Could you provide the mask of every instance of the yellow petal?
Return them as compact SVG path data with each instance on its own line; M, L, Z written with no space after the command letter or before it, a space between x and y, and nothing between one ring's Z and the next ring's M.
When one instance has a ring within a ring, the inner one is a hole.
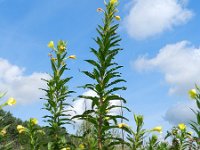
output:
M76 56L74 55L70 55L69 58L74 59L76 59Z
M7 133L6 129L2 129L0 133L0 135L5 136L6 132Z
M154 127L152 130L152 131L156 131L160 133L162 132L162 127L160 126L156 126L158 127Z
M124 123L119 123L121 124L118 124L119 129L120 128L127 127L128 125Z
M53 49L54 47L54 43L55 42L51 41L48 43L48 47Z
M21 125L17 125L17 129L19 133L21 133L25 131L25 127L24 127Z
M38 120L36 118L32 118L31 117L30 122L35 125L38 124Z
M197 95L197 93L196 89L192 89L188 91L188 93L191 99L195 99Z
M15 104L16 104L16 100L15 99L11 97L11 99L10 97L7 101L7 104L11 106Z
M120 16L115 16L116 21L117 20L121 20Z
M117 3L119 1L117 0L110 0L110 4L112 4L112 5Z
M186 125L182 123L178 125L178 128L181 130L185 130L186 129Z

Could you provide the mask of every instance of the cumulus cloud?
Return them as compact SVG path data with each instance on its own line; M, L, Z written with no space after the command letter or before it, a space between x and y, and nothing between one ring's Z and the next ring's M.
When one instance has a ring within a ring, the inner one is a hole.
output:
M74 107L70 110L72 110L70 113L72 116L84 114L82 113L86 110L91 110L91 101L89 100L83 99L85 98L81 98L79 99L78 99L74 102L72 106ZM97 95L94 91L90 90L89 90L84 93L83 94L83 95L88 96L97 96ZM110 115L118 114L120 113L120 109L122 108L115 108L110 111ZM110 105L120 105L120 101L118 100L113 100ZM80 120L76 120L78 119L74 120L79 124L83 121ZM69 109L68 107L67 109Z
M199 66L200 62L200 48L196 48L193 46L187 41L182 41L175 44L170 44L163 47L155 57L150 59L145 56L140 57L134 62L133 63L133 67L140 71L149 70L158 70L163 74L164 74L165 81L170 85L169 93L172 94L186 94L189 89L193 88L195 83L200 85L200 77L199 79L200 70Z
M187 0L132 0L132 3L131 8L129 14L125 17L124 24L125 27L127 31L130 36L136 39L144 39L161 33L167 30L169 30L176 26L186 23L193 15L192 11L186 8Z
M195 104L196 103L190 102L186 103L180 103L168 109L164 117L165 120L172 124L176 125L180 123L184 123L187 124L191 122L191 120L194 121L196 120L195 115L193 111L190 109L196 110L197 108Z
M50 76L46 75L48 74L35 72L30 75L24 75L24 73L25 69L12 64L5 59L0 58L0 91L3 92L7 91L6 97L14 97L17 101L18 104L29 104L37 101L41 97L45 94L42 93L44 92L38 89L40 88L44 88L45 86L45 82L41 80L41 78L45 78L46 79Z

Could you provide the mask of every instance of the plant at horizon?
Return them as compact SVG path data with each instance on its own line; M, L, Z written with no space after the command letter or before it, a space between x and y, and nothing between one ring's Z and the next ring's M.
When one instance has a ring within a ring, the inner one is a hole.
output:
M17 129L19 134L24 134L29 138L25 141L29 142L29 149L32 150L36 150L40 149L41 143L42 143L41 139L37 138L41 135L43 136L45 133L44 131L39 129L37 125L38 124L38 120L35 118L30 118L27 123L27 127L25 127L22 125L17 125Z
M49 42L48 47L52 49L51 53L49 54L50 58L51 66L53 74L50 74L50 79L43 79L47 84L47 89L43 89L46 93L46 97L41 99L47 100L46 101L46 102L43 109L47 110L49 113L49 115L45 115L44 117L48 123L49 125L49 131L50 129L49 135L51 139L48 144L48 149L53 150L58 150L62 148L67 146L66 136L67 132L63 126L65 124L71 124L72 122L70 113L68 113L72 110L66 110L66 107L73 107L68 103L66 102L66 98L68 98L73 91L69 91L68 88L67 84L72 77L63 77L65 73L66 70L70 70L67 67L66 60L69 59L76 59L75 55L72 55L67 57L66 42L59 40L56 49L54 46L54 42L52 41Z
M196 89L192 89L188 92L190 97L195 100L197 108L197 110L193 110L192 108L192 110L194 113L196 117L196 121L191 121L190 125L192 129L193 129L196 134L197 135L193 136L193 140L197 143L196 144L197 149L200 149L200 89L196 84Z
M124 126L124 129L126 129L128 133L127 138L128 141L127 144L131 150L133 150L142 149L143 147L144 140L145 136L145 132L146 134L147 130L143 129L144 122L143 117L142 115L138 115L134 114L134 118L136 125L136 131L135 131L132 129L130 128L132 127Z
M15 99L11 97L12 98L10 98L5 102L1 104L0 105L0 110L4 108L2 107L9 106L7 105L11 106L16 104L16 100ZM9 129L10 124L7 125L2 128L0 128L0 143L4 137L5 135L6 137L7 131L8 127ZM14 141L10 141L12 142L4 143L4 145L0 145L0 150L2 149L3 150L9 150L11 149L11 145L13 142ZM3 96L4 98L5 93L0 93L0 100ZM4 120L4 116L0 116L0 121L3 122Z
M111 0L107 3L105 2L106 9L98 8L97 11L103 13L104 15L103 21L103 25L98 25L97 31L99 35L95 39L95 41L98 46L97 48L91 48L91 51L94 55L96 59L90 59L85 61L93 67L93 71L83 71L83 73L96 82L85 84L84 89L89 89L95 92L97 96L85 96L83 95L79 97L91 101L92 105L92 110L86 110L82 115L78 115L73 118L79 118L89 122L94 125L94 138L97 139L97 144L96 149L101 150L113 149L114 145L123 143L124 142L122 138L113 136L110 131L115 128L119 128L118 124L118 120L122 118L128 120L121 115L112 114L109 112L115 108L124 108L130 110L124 106L118 105L110 105L113 100L119 101L123 101L123 103L126 103L125 99L114 93L120 90L126 90L126 87L122 86L118 86L116 85L122 82L127 82L121 78L121 73L117 70L123 67L118 65L114 60L117 54L122 50L119 46L119 42L121 41L120 37L117 33L117 31L119 24L113 20L119 20L119 16L116 17L118 1L116 0Z
M185 124L181 123L179 124L178 125L178 126L173 127L171 131L167 131L167 136L166 134L165 139L171 138L172 143L171 145L171 149L178 150L184 150L188 148L190 148L188 149L194 148L195 145L192 143L191 142L192 136L191 132L188 132L187 130L187 126Z

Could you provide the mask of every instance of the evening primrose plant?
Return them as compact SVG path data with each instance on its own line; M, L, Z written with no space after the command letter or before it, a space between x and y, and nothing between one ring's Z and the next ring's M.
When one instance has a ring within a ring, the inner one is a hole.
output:
M120 90L126 90L126 87L122 86L118 86L119 83L125 82L125 80L121 78L121 73L117 70L123 67L114 61L117 54L122 50L119 46L119 42L121 41L120 37L117 33L119 23L114 21L119 21L120 17L116 17L118 1L116 0L111 0L107 2L105 0L105 10L101 8L98 8L97 11L103 13L104 17L103 18L103 24L98 26L97 31L98 35L95 39L96 45L97 43L97 48L91 48L91 53L96 57L85 61L93 67L92 71L83 71L83 73L94 81L94 83L89 83L83 86L84 89L88 89L94 91L96 94L96 96L80 96L80 97L92 102L92 110L87 110L81 115L76 116L75 118L79 118L87 121L93 124L95 129L94 134L94 138L97 139L97 144L96 149L101 150L109 149L113 149L114 145L119 144L123 142L122 138L118 137L114 137L110 132L113 128L121 128L117 124L118 120L122 118L128 120L121 115L117 115L108 113L115 108L119 108L122 107L128 110L129 109L125 107L120 105L110 105L113 100L119 101L126 102L125 99L115 93Z
M50 140L48 144L48 149L53 150L58 150L62 148L67 146L66 135L67 134L65 129L63 125L72 123L71 118L71 116L69 112L71 110L66 110L66 106L73 107L68 103L66 102L66 98L68 98L73 91L69 91L69 90L66 84L68 83L71 78L72 77L67 77L65 76L66 72L66 70L70 70L67 67L66 60L69 59L76 59L75 55L67 56L66 42L62 40L58 41L56 48L54 45L54 42L52 41L49 42L48 46L51 50L51 52L49 53L52 71L52 74L50 74L50 79L43 79L47 84L47 89L43 89L46 93L46 97L42 99L46 100L46 102L43 109L47 110L49 114L44 116L46 123L48 121L50 133L49 131Z
M195 100L197 108L197 110L193 110L193 109L191 110L195 113L196 119L196 121L191 121L190 126L191 124L191 128L195 131L194 132L197 134L193 137L196 142L196 146L199 150L200 148L200 89L196 84L196 89L191 89L188 93L191 99Z
M130 127L127 128L126 126L123 128L127 130L128 128L128 133L127 138L128 142L127 144L130 149L131 150L135 150L142 149L143 147L145 135L147 131L146 129L143 129L144 121L144 119L142 115L138 115L134 114L134 120L136 125L136 129L135 131Z
M10 98L5 102L0 104L0 110L4 108L3 107L7 106L11 106L16 104L16 100L15 99L11 97L12 98ZM0 143L4 137L5 137L7 133L7 129L8 129L10 125L9 124L7 125L2 128L0 128ZM2 144L4 145L0 145L0 150L3 149L1 150L6 150L11 149L10 146L11 148L11 144L14 142L9 142L7 143ZM4 117L6 116L0 116L0 122L3 122L4 121ZM5 93L0 93L0 99L4 97Z
M171 138L170 139L172 142L171 149L181 150L190 149L195 149L196 146L194 142L193 143L193 138L191 132L188 132L187 130L187 126L185 124L181 123L177 125L178 126L173 127L171 131L167 131L167 136L166 134L165 139Z
M27 136L27 140L29 143L29 147L27 147L28 149L33 150L39 150L41 145L42 141L39 137L44 136L45 132L43 130L39 129L38 128L37 123L38 125L38 120L35 118L30 118L27 123L27 127L25 127L22 125L17 125L17 127L16 127L19 134L25 134Z

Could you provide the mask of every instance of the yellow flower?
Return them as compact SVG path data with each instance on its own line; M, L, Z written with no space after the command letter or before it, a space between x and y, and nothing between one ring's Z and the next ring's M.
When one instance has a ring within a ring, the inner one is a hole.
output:
M63 51L65 50L65 46L61 45L60 44L59 48L62 52Z
M121 20L120 16L115 16L116 21L117 20Z
M111 118L109 117L105 117L105 120L109 120Z
M38 124L38 120L36 118L32 118L31 117L30 122L34 125Z
M85 148L84 144L80 144L79 147L81 150L84 149L85 149Z
M21 133L25 131L25 127L24 127L21 125L17 125L17 129L19 133Z
M186 129L186 125L182 123L178 125L178 128L181 130L185 130Z
M119 123L121 124L118 124L119 129L120 128L127 127L128 125L124 123Z
M11 97L11 99L10 97L7 101L7 104L11 106L15 104L16 104L16 100L15 99Z
M48 47L53 49L54 47L54 43L55 42L51 41L48 43Z
M191 99L195 99L197 95L197 93L196 89L191 89L191 91L190 89L188 93Z
M50 59L54 62L58 59L53 57Z
M117 3L119 1L117 0L110 0L110 2L112 5Z
M6 129L2 129L0 133L0 135L4 136L7 132L6 133Z
M152 130L152 131L156 131L160 133L162 132L162 127L160 126L156 126L158 127L154 127Z
M69 58L74 59L76 59L76 56L74 55L70 55Z
M45 135L45 132L42 130L38 130L37 132L43 135Z

